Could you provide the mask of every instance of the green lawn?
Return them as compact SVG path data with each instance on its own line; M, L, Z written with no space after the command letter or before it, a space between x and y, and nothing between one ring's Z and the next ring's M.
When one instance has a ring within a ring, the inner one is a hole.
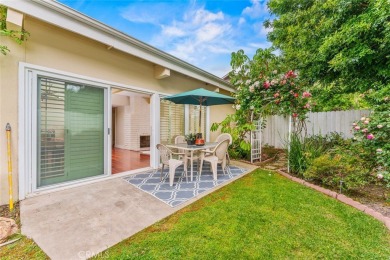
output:
M207 196L128 239L101 253L98 257L104 258L133 259L199 259L223 259L244 258L267 259L311 259L315 258L328 259L390 259L390 234L383 224L373 218L322 194L286 179L280 175L261 170L257 170L252 173L221 189Z
M43 252L35 242L25 236L19 234L15 234L9 239L11 240L19 238L21 239L13 243L0 248L0 260L21 260L40 259L44 260L49 259L47 255Z

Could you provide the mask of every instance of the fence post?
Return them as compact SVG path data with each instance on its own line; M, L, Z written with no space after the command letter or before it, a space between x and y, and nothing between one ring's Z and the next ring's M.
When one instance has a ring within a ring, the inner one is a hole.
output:
M289 118L288 131L288 158L287 156L288 160L288 163L287 168L289 174L290 172L290 157L291 141L291 135L292 121L292 117L290 114Z

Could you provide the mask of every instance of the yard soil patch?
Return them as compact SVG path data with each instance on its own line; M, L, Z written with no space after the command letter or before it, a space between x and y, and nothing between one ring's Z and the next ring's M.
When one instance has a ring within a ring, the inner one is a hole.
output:
M14 204L14 208L13 211L10 211L9 209L9 205L4 205L0 206L0 216L3 217L13 219L17 224L20 229L20 213L19 202L17 202Z
M390 189L383 186L371 185L362 188L357 191L348 194L351 198L371 208L385 216L390 218Z

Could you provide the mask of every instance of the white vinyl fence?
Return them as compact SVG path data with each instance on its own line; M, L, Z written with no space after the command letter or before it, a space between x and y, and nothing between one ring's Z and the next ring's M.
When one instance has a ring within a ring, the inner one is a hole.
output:
M306 122L306 136L316 135L320 134L325 135L332 132L342 133L347 138L353 137L351 130L353 122L360 119L363 116L368 116L371 112L368 110L350 110L348 111L339 111L325 112L309 113ZM287 144L289 127L289 118L281 116L271 116L266 119L266 128L262 132L262 144L273 146L277 148L286 148Z

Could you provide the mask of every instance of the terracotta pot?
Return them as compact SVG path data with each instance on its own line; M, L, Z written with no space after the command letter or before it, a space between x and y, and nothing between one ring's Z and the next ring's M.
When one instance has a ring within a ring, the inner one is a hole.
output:
M204 139L197 139L196 138L195 145L200 146L204 145L205 143Z

